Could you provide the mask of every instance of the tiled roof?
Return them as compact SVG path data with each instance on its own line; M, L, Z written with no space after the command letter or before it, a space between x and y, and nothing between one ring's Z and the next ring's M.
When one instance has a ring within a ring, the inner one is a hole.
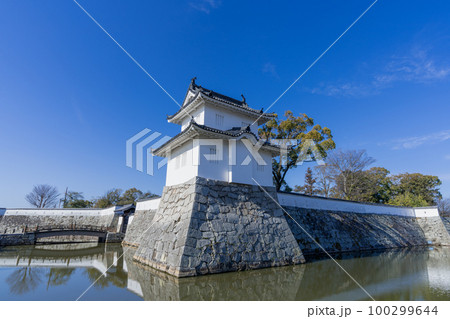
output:
M193 120L191 120L190 124L182 131L173 137L164 144L156 149L152 150L152 153L157 153L167 145L188 132L190 129L195 128L214 133L236 138L244 134L250 134L255 137L256 140L259 140L258 136L257 136L251 131L249 127L243 128L238 127L234 127L229 130L222 130L198 124ZM278 146L270 143L266 142L262 145L278 148Z
M187 107L199 94L202 94L217 101L225 103L242 109L256 114L257 115L262 115L265 117L273 117L276 115L273 113L264 113L263 109L259 110L254 109L248 106L246 102L245 98L242 94L242 100L238 100L224 95L196 84L195 81L196 78L193 78L191 82L188 90L194 93L194 97L180 108L175 114L167 117L169 119L173 118L181 112L183 108Z

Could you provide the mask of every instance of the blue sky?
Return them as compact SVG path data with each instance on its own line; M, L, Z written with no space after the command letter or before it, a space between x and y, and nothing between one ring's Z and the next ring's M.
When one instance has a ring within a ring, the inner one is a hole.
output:
M165 176L164 169L151 176L125 166L125 141L146 127L173 136L180 127L166 122L166 115L175 113L178 106L102 32L72 0L1 0L0 5L0 181L0 207L27 207L24 197L34 184L44 183L83 192L88 200L114 187L125 189L134 187L161 194ZM308 114L319 124L330 127L339 149L366 149L377 161L375 165L388 168L392 173L417 172L439 176L443 180L442 193L450 198L450 3L446 1L392 1L380 0L327 54L274 105L271 111L282 113L287 109ZM199 84L237 98L243 92L252 108L267 108L372 2L370 1L260 1L257 6L254 1L168 1L78 0L81 4L180 103L191 78L197 75ZM287 177L290 185L301 184L305 168L301 167Z

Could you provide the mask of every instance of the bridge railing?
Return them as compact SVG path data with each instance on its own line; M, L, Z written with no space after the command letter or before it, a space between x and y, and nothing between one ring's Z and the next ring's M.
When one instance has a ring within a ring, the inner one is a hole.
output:
M81 231L104 232L115 232L115 227L93 226L82 225L70 224L72 225L64 226L60 225L56 226L52 226L48 225L44 226L33 226L31 227L27 225L23 227L23 233L36 233L47 232L70 231Z

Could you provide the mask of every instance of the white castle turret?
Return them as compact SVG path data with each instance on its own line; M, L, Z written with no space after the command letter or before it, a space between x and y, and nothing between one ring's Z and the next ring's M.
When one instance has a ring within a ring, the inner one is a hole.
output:
M168 158L166 181L167 186L183 183L195 177L201 177L220 181L247 184L259 184L265 186L272 186L272 157L280 154L276 146L260 141L258 137L258 127L274 117L274 114L267 114L248 106L243 95L241 101L220 94L196 84L193 77L181 108L173 115L168 117L168 122L181 125L181 132L163 145L152 151L154 155Z
M157 209L141 215L139 225L146 225L135 239L129 236L126 241L138 247L134 256L135 260L179 277L294 264L304 262L304 257L277 202L277 194L272 182L272 157L279 154L279 148L258 138L257 127L273 118L275 114L265 114L249 107L244 98L239 101L196 85L194 78L191 82L181 109L173 115L168 117L169 122L181 125L181 132L160 147L153 150L153 154L168 158L166 185Z

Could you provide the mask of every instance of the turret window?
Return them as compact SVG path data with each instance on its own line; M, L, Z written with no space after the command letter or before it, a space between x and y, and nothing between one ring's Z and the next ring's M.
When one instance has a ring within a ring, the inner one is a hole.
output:
M218 163L216 147L215 146L211 146L213 147L210 147L210 156L211 154L210 159L211 163L217 164Z
M216 127L218 128L222 128L224 123L224 116L220 114L216 114Z

